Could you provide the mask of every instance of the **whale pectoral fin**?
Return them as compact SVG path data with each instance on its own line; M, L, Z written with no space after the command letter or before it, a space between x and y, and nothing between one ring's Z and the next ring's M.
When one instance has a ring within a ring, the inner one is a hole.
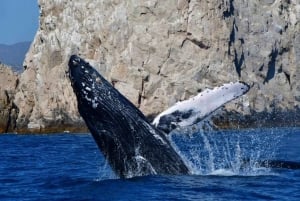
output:
M196 96L184 101L178 102L173 106L161 113L153 120L152 124L167 134L173 130L177 128L188 126L192 125L199 122L225 104L241 96L249 91L250 87L249 85L243 82L237 82L233 83L224 84L223 86L217 87L211 90L206 90L200 93Z

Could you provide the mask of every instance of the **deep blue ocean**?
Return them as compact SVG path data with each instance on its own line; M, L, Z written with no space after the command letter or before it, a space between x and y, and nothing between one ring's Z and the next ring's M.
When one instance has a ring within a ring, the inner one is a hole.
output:
M196 130L185 131L179 134L174 134L170 137L174 145L192 169L194 175L176 176L149 176L126 179L119 179L115 176L99 151L90 134L74 134L28 135L6 134L0 135L0 200L111 200L229 200L300 200L300 170L276 169L270 169L257 166L257 161L265 159L278 159L300 162L300 128L269 128L265 129L232 130L203 132Z

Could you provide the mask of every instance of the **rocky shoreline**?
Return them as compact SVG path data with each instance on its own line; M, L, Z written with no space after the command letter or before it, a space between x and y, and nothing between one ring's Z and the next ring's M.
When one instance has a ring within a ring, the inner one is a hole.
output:
M37 125L31 124L22 127L16 124L17 121L19 108L14 104L14 98L19 82L19 75L13 72L10 67L3 64L0 64L0 116L0 133L16 133L20 134L37 133L61 133L65 132L76 133L85 133L89 132L83 120L79 117L77 121L72 121L67 115L63 115L63 111L58 112L58 114L63 116L60 120L55 122L51 121L46 124L42 127L38 123ZM300 127L300 111L296 108L293 110L288 111L274 110L270 112L266 111L258 113L252 111L248 114L244 114L234 111L230 111L230 108L225 107L217 112L217 114L213 116L212 120L217 129L234 129L264 127ZM153 119L156 115L148 115L149 120ZM237 99L235 104L240 103Z
M217 127L217 129L235 129L254 128L258 128L293 127L300 127L300 115L299 110L294 110L292 111L278 111L270 113L268 112L264 112L248 115L240 115L239 113L231 112L227 112L226 115L217 115L212 119L214 123Z
M219 116L213 117L212 121L214 125L214 129L220 130L235 129L263 128L289 127L300 127L300 118L299 114L294 113L292 117L287 120L286 117L290 115L290 112L282 112L278 115L271 115L271 116L267 113L261 113L256 116L246 115L247 116L242 116L238 114L230 114ZM7 127L7 125L1 125L1 130L0 134L3 133L31 134L39 134L72 133L90 133L84 122L80 122L80 126L77 122L73 124L60 124L50 125L46 127L42 128L17 128Z

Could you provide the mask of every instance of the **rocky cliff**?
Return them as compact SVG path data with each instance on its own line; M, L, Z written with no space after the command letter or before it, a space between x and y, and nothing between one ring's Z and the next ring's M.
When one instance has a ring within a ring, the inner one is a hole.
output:
M25 70L21 76L14 102L19 110L16 122L19 130L23 129L46 130L53 126L62 125L64 129L74 125L83 125L77 111L76 101L66 75L67 61L71 54L78 54L85 58L94 66L124 94L147 115L157 114L177 101L185 99L209 87L217 86L230 81L242 80L252 85L252 89L246 96L226 106L224 110L238 117L271 114L291 112L299 119L295 111L299 111L300 91L300 0L281 1L277 0L254 0L250 1L218 0L203 1L199 0L134 0L130 1L80 0L76 1L62 0L39 0L40 10L40 26L24 62Z
M16 106L13 102L14 96L19 82L18 77L18 75L11 70L11 68L5 65L0 63L0 133L7 132L12 132L16 127L16 120L18 112L18 108Z

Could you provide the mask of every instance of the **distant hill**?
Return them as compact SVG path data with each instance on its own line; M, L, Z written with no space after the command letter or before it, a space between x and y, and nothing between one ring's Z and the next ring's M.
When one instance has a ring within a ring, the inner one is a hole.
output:
M30 46L31 42L27 41L28 42L22 42L11 45L0 44L0 62L8 65L12 67L13 71L20 73L23 72L23 62L26 54Z

